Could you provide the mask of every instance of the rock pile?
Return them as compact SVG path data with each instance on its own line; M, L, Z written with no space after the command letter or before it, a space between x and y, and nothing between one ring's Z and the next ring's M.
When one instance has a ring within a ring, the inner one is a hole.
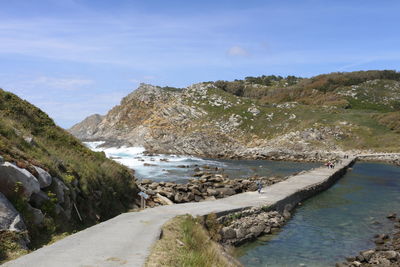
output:
M255 208L255 207L243 211L230 214L218 218L218 221L224 226L221 230L221 243L236 246L256 238L263 234L270 234L274 233L285 224L286 220L290 218L290 214L286 209L283 215L276 211L266 211L266 208Z
M395 222L394 226L396 230L392 233L388 234L381 234L375 235L374 240L376 245L375 249L368 250L360 252L360 254L354 257L348 257L346 262L336 264L337 267L358 266L364 267L377 266L400 266L400 218L396 218L396 214L388 214L387 218Z
M57 214L61 213L69 220L71 216L72 206L72 199L74 195L61 179L52 176L45 170L34 165L31 172L26 169L18 167L17 164L10 163L1 158L0 161L0 200L1 204L0 213L0 231L12 231L21 232L26 230L26 226L22 220L20 215L14 208L8 200L12 198L23 198L29 200L26 209L31 215L32 219L32 223L39 225L44 221L44 211L42 211L42 206L47 203L52 203ZM55 192L53 201L46 192Z
M172 182L156 182L146 179L139 181L138 184L142 191L146 192L150 197L146 204L151 207L162 205L167 205L175 203L197 202L207 200L212 200L218 198L222 198L240 193L257 190L257 181L261 180L264 186L268 186L286 179L288 178L274 177L251 177L247 179L230 179L224 174L214 174L207 172L199 171L195 173L195 177L185 184L179 184Z

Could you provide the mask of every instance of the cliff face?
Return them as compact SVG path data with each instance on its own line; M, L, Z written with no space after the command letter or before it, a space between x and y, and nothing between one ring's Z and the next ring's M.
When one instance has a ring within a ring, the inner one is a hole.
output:
M354 86L340 86L328 92L322 92L312 88L303 80L297 86L278 88L264 87L257 84L243 83L245 90L252 92L264 90L264 96L260 98L252 98L239 96L218 87L218 83L200 83L178 90L143 84L124 99L97 123L96 127L84 121L70 129L71 133L82 139L89 140L106 140L112 145L144 146L149 152L187 154L214 157L239 157L278 158L287 155L298 157L305 154L310 159L318 159L323 156L323 151L375 150L380 151L400 151L400 146L396 140L400 135L383 123L388 121L388 117L396 117L397 112L395 105L399 100L400 82L391 80L378 80L362 82ZM383 136L385 142L379 142L375 136Z
M84 119L81 123L77 124L70 129L70 132L74 134L73 135L77 137L77 138L84 139L89 136L93 136L96 133L98 124L102 121L103 118L104 117L98 114L94 114Z

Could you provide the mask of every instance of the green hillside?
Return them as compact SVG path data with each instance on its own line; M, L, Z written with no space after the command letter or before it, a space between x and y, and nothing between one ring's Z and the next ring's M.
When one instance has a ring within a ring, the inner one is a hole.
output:
M33 249L47 243L56 235L68 233L81 229L100 221L108 219L129 209L134 202L137 190L133 174L130 170L105 157L104 153L93 152L87 148L77 139L56 125L44 112L13 94L0 89L0 155L6 161L11 162L37 176L37 172L33 166L39 167L45 170L53 177L58 177L67 187L64 192L68 192L69 202L61 206L66 210L70 209L70 217L57 211L58 202L56 188L54 183L42 190L48 196L48 200L41 204L39 208L45 216L44 222L38 224L32 223L33 217L28 206L29 199L25 198L19 191L18 182L15 186L15 194L8 198L22 215L28 230L29 237L31 241L29 247ZM13 246L5 246L8 235L1 235L0 257L7 257L7 249ZM81 221L76 210L76 208L82 217Z

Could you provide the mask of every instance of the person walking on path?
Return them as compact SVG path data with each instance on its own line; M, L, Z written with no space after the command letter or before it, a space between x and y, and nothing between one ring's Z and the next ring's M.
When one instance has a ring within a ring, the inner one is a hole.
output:
M259 180L257 182L257 187L258 189L257 190L259 194L261 194L262 186L262 182L263 181Z

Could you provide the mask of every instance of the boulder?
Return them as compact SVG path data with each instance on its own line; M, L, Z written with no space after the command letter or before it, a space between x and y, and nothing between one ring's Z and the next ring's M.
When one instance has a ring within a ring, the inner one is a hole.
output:
M50 199L46 193L42 191L37 192L39 193L34 193L31 195L30 202L34 207L39 208L47 201L51 200Z
M60 203L64 203L65 199L65 195L69 190L69 188L65 185L63 181L58 178L54 177L56 178L53 178L53 182L52 184L54 187L54 191L56 195L58 200Z
M236 234L236 236L239 240L240 239L244 238L247 234L247 229L245 227L241 227L235 230Z
M379 255L389 260L395 260L399 258L399 253L395 251L391 250L387 251L383 251L379 252Z
M183 200L183 194L179 192L177 193L176 193L174 197L174 201L177 203L181 203Z
M283 211L283 216L286 220L290 219L291 215L289 211L286 209Z
M34 208L28 204L27 207L27 209L30 214L32 219L32 223L35 225L40 225L43 221L45 216L43 214L41 210Z
M16 184L20 182L21 186L23 196L29 199L32 193L38 193L40 190L40 185L38 180L31 173L24 169L18 167L8 162L3 162L5 163L0 164L0 192L4 193L6 197L7 196L11 196L14 192L16 188Z
M199 195L195 195L194 198L195 201L198 202L204 199Z
M18 212L14 207L2 193L0 193L0 231L4 230L22 232L20 231L25 231L26 229L25 223L23 221L21 216Z
M219 188L215 190L220 193L219 194L219 195L224 196L231 196L236 194L236 191L234 189L226 187L222 188Z
M52 181L52 178L49 173L42 169L42 168L34 166L34 169L37 171L38 175L37 180L39 181L40 187L41 188L45 188L51 185Z
M232 239L236 238L236 231L233 229L229 227L223 227L221 231L222 238L225 240Z
M388 219L395 219L397 215L395 214L397 213L391 213L386 216Z
M258 225L254 226L249 229L250 233L251 233L256 237L260 235L264 230L264 226L262 225Z
M215 196L219 195L219 192L217 190L209 188L207 188L207 194L210 196Z
M156 196L164 205L173 205L174 203L169 199L168 198L161 195L157 193Z
M376 252L373 250L365 250L367 251L363 251L359 254L368 262L374 254Z

